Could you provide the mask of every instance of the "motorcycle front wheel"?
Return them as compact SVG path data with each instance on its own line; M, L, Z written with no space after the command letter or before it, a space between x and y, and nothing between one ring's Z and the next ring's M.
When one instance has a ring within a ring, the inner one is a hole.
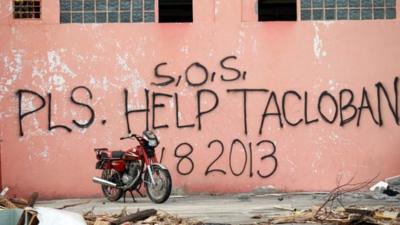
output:
M108 200L112 202L117 201L122 197L123 193L123 192L121 189L103 185L101 185L101 188L104 195ZM118 172L112 169L105 169L107 170L103 170L101 178L109 181L115 183L119 183L118 181L120 180L120 176Z
M172 186L172 182L170 174L168 170L164 169L157 165L152 165L151 170L152 168L152 174L154 182L154 184L152 184L151 179L149 175L149 171L146 172L145 179L145 186L147 194L151 201L155 203L162 203L166 201L169 197L171 192Z

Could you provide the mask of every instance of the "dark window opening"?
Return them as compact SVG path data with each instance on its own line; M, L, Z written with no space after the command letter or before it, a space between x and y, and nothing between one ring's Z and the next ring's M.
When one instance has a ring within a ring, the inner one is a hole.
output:
M35 19L39 19L40 17L40 11L41 9L40 4L40 0L14 0L14 13L13 11L14 18L19 19L31 18Z
M193 13L192 0L159 0L159 22L162 23L170 23L189 22L193 22Z
M258 0L258 17L259 21L296 21L297 19L297 15L296 0Z

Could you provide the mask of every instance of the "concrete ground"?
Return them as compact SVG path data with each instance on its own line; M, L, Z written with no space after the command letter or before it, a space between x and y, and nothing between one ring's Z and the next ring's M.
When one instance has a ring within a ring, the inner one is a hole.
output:
M315 205L323 203L326 196L326 193L293 193L289 194L281 193L279 194L266 194L262 195L248 194L224 195L217 196L213 195L185 196L171 196L169 200L162 204L154 204L147 198L136 198L137 202L133 203L131 198L127 198L126 204L121 200L118 202L110 202L104 199L74 199L43 201L38 202L35 206L48 207L56 208L71 204L90 201L89 203L65 209L73 212L82 213L89 211L94 207L94 214L111 213L120 213L123 208L127 207L128 212L136 212L139 208L140 210L153 208L159 210L164 210L170 213L183 217L191 217L207 223L240 224L253 224L264 219L252 219L253 216L260 216L264 217L287 214L291 212L278 208L286 208L291 207L300 210L310 208ZM378 196L368 193L352 193L342 197L341 200L345 206L355 205L358 207L367 207L372 208L380 206L391 206L400 207L399 197L390 197L382 195Z

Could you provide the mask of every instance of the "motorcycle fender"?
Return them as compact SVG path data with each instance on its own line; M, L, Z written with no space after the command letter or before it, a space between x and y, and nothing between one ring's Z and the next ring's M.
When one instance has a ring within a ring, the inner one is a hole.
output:
M153 163L155 164L151 164L151 166L158 166L162 169L166 170L167 168L161 164L159 163Z
M157 163L153 163L152 165L151 163L151 167L157 166L164 170L167 170L167 168L161 164ZM142 173L142 180L145 181L145 175L148 171L147 167L145 167L145 169L146 173Z

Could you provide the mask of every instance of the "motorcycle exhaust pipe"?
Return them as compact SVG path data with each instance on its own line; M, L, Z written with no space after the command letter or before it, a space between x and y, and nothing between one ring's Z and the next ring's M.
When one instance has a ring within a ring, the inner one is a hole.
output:
M92 179L94 183L97 183L103 185L112 187L116 187L118 185L114 183L100 178L98 177L93 177Z

